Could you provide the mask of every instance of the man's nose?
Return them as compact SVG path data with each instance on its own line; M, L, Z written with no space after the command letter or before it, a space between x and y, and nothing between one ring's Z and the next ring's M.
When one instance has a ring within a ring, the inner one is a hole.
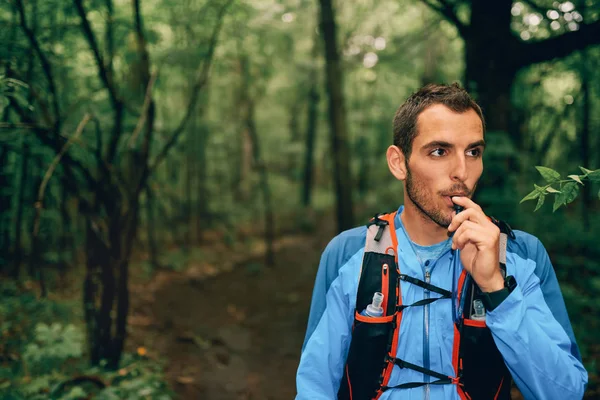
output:
M452 180L457 180L463 182L467 179L468 172L467 170L466 155L456 155L453 164L452 168L451 175Z

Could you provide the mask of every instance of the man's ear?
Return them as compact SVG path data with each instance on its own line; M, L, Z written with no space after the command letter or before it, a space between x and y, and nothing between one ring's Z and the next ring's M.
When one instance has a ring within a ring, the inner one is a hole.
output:
M404 154L400 148L394 145L392 145L387 148L386 156L389 170L397 179L402 181L406 179L406 166Z

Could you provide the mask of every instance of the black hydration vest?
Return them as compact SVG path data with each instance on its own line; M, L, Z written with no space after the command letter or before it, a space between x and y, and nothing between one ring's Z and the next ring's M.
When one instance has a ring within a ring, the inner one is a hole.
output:
M412 388L428 384L433 385L454 384L461 399L466 400L510 399L512 378L485 322L469 319L464 316L471 316L473 301L482 293L464 269L458 283L457 304L464 298L464 308L454 326L453 363L455 376L448 376L396 358L399 332L403 312L406 308L426 305L438 300L454 301L452 293L446 290L401 273L396 252L397 245L394 222L395 213L376 216L368 225L366 243L358 288L352 338L338 395L338 400L377 400L385 391ZM400 290L400 279L430 290L440 296L421 300L409 305L403 305ZM435 378L428 382L412 382L394 386L388 386L392 371L395 366L412 369ZM501 231L500 248L500 263L505 275L507 236L515 238L509 225L491 218ZM364 316L359 313L371 303L374 292L384 293L383 316L379 317Z

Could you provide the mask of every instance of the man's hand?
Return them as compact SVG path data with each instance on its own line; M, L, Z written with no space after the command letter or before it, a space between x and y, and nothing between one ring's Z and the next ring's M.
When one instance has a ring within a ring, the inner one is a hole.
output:
M462 265L472 277L483 292L493 292L504 288L504 282L499 265L499 246L500 230L482 211L481 207L468 198L456 196L451 198L454 203L464 207L464 211L454 216L452 221L448 228L448 232L455 232L452 241L452 249L459 249Z

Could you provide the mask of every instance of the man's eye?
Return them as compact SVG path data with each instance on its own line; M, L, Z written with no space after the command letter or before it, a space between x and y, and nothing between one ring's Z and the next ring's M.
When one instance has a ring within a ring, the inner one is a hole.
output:
M479 157L481 154L481 150L477 148L476 149L472 149L467 151L467 154L474 157Z
M429 154L437 157L443 156L446 152L446 150L441 148L436 148L438 149L435 149Z

